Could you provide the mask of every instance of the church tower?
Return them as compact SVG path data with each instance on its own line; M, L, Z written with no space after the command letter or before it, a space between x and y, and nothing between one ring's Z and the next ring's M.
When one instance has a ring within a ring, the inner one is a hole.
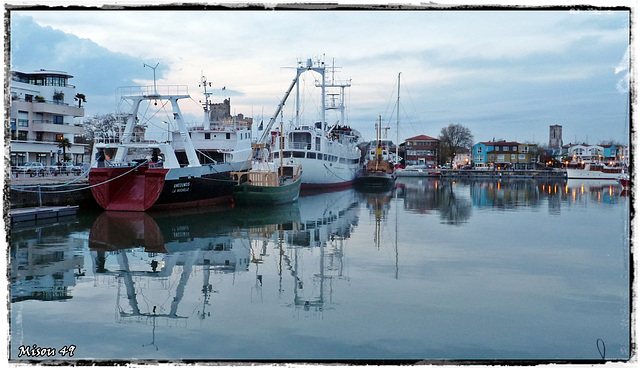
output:
M550 125L549 140L549 148L557 149L561 148L563 144L562 137L562 126L560 125L552 125L551 127Z

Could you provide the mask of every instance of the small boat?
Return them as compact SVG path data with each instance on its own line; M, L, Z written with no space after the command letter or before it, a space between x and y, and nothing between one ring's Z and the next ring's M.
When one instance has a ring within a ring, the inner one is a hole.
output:
M618 180L624 172L624 168L621 166L609 166L599 163L585 163L583 168L566 168L567 178L572 179L587 179L610 180Z
M231 176L236 182L233 191L233 202L241 204L281 204L293 202L297 200L299 196L301 185L302 166L291 161L284 162L284 158L280 157L280 164L263 160L254 160L249 170L231 172ZM256 144L257 153L265 153L263 144Z
M381 133L381 116L379 122L376 126L376 135L375 148L367 151L367 157L368 161L356 178L353 185L360 188L373 189L381 189L386 190L392 187L396 180L395 171L395 166L390 157L389 149L382 144Z
M624 173L620 175L619 179L618 179L621 186L626 190L630 189L631 184L630 183L630 177L628 173Z
M424 165L414 165L412 166L408 166L404 168L396 170L396 175L399 177L440 177L443 173L437 168L435 168Z

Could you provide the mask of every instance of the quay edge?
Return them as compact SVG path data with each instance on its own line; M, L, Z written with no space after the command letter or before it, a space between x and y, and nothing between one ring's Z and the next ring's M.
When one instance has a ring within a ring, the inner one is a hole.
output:
M566 179L566 171L562 170L481 170L476 170L472 169L468 170L441 169L441 178L453 178L451 179L460 178L510 178L543 178Z
M50 187L55 184L43 179L39 184L26 186L15 186L13 183L9 191L9 205L11 209L22 208L48 206L78 206L81 208L97 208L98 206L94 199L86 181L81 181L71 185L67 185L56 187ZM37 185L41 185L39 194Z

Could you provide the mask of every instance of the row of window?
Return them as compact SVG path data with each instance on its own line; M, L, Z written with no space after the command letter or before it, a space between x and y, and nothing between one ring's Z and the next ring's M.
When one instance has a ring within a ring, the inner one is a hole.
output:
M322 160L330 162L336 162L344 164L355 164L359 163L359 159L351 159L320 153L313 152L293 151L283 151L283 158L304 158ZM279 159L279 152L273 152L273 159Z
M510 146L512 147L506 146L495 146L492 151L511 151L515 152L519 150L517 146ZM529 151L529 146L523 146L520 152L523 153L528 153ZM477 153L482 153L483 149L483 147L482 146L478 146L476 150Z
M512 162L516 160L516 154L506 154L508 155L502 154L495 155L491 153L488 157L488 158L490 162L494 161L499 162L504 162L510 158L511 163ZM525 154L518 154L517 156L517 160L519 161L523 161L527 160L527 155ZM479 163L483 162L483 157L481 156L475 156L474 158L474 162Z
M241 133L243 132L239 133L239 138L240 140L249 139L249 133ZM204 139L206 140L210 140L212 137L210 132L206 132L205 134L204 132ZM231 139L231 133L227 133L229 132L225 133L226 137L227 140ZM217 138L217 134L214 134L213 137L216 138Z

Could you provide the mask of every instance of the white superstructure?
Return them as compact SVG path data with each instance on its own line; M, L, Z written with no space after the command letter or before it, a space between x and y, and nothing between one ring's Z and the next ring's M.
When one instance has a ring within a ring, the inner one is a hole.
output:
M281 142L279 131L283 132L282 150L283 157L291 159L294 163L302 165L302 187L314 187L337 186L350 184L354 179L359 169L361 153L357 146L361 138L360 133L345 124L345 88L351 85L350 81L336 81L332 76L331 81L327 81L326 74L327 69L323 61L314 61L307 59L306 64L298 63L297 74L262 135L259 142L267 144L271 149L272 159L278 160ZM314 72L320 75L320 79L315 81L315 87L321 88L320 120L315 122L301 122L300 95L300 77L307 72ZM296 87L295 117L287 128L283 128L282 123L274 132L270 130L294 86ZM327 122L326 111L339 111L339 119L335 122Z

